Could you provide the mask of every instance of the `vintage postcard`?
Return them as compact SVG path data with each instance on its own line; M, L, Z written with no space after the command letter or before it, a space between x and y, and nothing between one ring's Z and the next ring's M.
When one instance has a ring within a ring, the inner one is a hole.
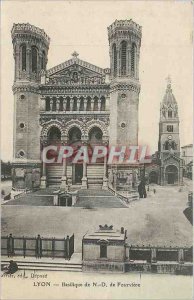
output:
M73 299L192 300L193 266L193 186L192 178L193 160L193 5L191 1L26 1L9 1L1 2L1 221L1 299L11 300L22 299Z

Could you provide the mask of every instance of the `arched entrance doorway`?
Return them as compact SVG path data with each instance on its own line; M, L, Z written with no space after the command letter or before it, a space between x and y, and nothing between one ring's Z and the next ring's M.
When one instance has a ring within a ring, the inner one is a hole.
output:
M149 175L149 183L153 183L157 184L158 182L158 175L156 171L151 171Z
M57 163L58 156L58 152L61 142L61 133L60 129L56 126L52 126L49 130L47 134L47 145L52 145L57 146L57 148L58 150L50 150L47 152L47 158L51 159L55 158L54 162L46 164L47 186L56 185L60 185L61 181L62 171L62 162L61 164Z
M169 165L168 167L167 165L165 172L165 176L167 184L174 184L178 183L178 169L177 167L173 165Z
M58 127L54 126L50 128L47 135L48 138L47 139L49 144L59 144L57 143L61 142L61 132Z
M90 163L87 167L87 172L88 184L89 188L101 188L103 183L104 171L104 157L100 157L102 158L98 158L95 163ZM99 146L103 145L103 133L101 129L97 126L93 126L89 131L88 134L89 142L88 140L89 146L89 154L90 158L92 157L94 149L95 146Z
M97 145L102 144L102 138L103 134L102 130L98 127L93 127L89 132L89 143L92 145Z
M77 127L73 127L69 130L68 135L68 137L69 145L73 147L73 151L74 151L73 157L74 157L81 146L81 130ZM78 163L80 162L73 164L72 165L72 183L75 184L79 184L79 186L82 182L83 174L83 164L82 162ZM71 163L72 162L67 163L70 165Z

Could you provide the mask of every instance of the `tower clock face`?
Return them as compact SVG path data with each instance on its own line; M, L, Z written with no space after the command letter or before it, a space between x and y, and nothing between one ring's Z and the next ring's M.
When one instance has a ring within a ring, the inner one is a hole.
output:
M172 138L171 134L170 136L169 134L168 139L171 140Z

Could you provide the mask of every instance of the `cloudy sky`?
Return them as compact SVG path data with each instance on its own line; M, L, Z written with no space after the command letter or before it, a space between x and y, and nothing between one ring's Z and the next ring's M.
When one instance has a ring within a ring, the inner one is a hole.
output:
M103 68L109 67L109 54L107 32L107 27L116 19L132 19L142 26L142 41L140 63L140 74L141 88L139 112L139 144L148 144L153 152L157 150L159 113L160 103L165 93L167 76L171 75L173 92L177 100L179 108L181 146L192 142L192 97L193 91L192 80L192 4L188 1L89 1L6 1L2 3L1 28L1 130L2 159L7 160L12 160L13 138L13 100L12 89L14 69L14 64L11 37L10 33L13 23L30 23L43 29L51 38L48 60L48 68L52 67L69 59L75 49L79 54L79 58Z

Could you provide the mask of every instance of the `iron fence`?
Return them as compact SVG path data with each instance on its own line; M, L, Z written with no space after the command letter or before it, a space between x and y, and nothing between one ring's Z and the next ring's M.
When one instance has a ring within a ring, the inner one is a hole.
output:
M28 256L39 258L43 257L62 258L69 260L74 252L74 233L70 238L68 235L62 239L56 238L44 238L39 235L36 237L16 237L11 234L8 236L1 236L1 255L5 255L9 257L17 256L30 257Z

